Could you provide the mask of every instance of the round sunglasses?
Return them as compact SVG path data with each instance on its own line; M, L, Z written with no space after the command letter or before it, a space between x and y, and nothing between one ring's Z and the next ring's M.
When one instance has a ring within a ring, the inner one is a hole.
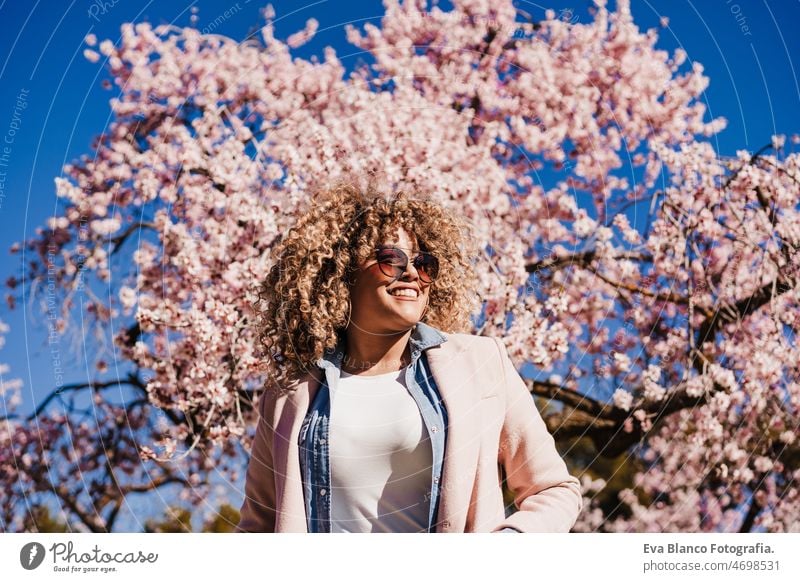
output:
M407 254L402 250L396 247L378 247L376 250L376 256L377 262L382 273L393 280L399 279L407 269L409 258ZM436 278L439 271L439 260L433 255L426 252L419 252L413 260L412 263L418 273L421 280L425 283L432 283Z

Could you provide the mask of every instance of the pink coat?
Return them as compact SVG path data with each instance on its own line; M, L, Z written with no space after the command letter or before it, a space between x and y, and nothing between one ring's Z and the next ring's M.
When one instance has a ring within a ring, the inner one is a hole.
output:
M495 338L445 332L448 341L426 350L428 364L448 413L447 437L436 532L488 532L510 527L525 532L568 532L574 523L583 504L579 481L569 474L525 384L510 360L504 344ZM288 394L266 393L260 400L260 418L246 475L245 496L237 532L307 532L305 508L297 442L301 423L319 385L322 371L316 368L293 384L295 390ZM505 518L499 471L500 464L504 467L508 485L513 493L517 511Z

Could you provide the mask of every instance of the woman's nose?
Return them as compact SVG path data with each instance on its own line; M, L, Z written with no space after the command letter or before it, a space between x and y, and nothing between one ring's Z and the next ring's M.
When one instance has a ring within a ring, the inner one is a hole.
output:
M404 271L399 278L406 280L408 275L411 279L411 280L415 280L419 279L419 274L411 261L409 261Z

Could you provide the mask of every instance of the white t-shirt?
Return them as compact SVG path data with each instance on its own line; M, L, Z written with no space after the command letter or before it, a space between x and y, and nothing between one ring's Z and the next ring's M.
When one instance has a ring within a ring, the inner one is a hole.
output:
M331 492L331 532L426 532L428 523L432 469L432 447L418 406L406 387L405 378L406 367L399 371L373 376L360 376L342 373L336 389L331 395L330 434Z

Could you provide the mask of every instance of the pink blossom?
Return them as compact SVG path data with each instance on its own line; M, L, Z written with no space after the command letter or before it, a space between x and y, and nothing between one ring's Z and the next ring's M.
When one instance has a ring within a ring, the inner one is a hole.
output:
M265 381L249 316L253 284L269 271L269 246L294 222L310 190L350 170L382 169L391 185L427 192L471 221L487 255L476 257L486 334L502 337L515 364L531 363L557 384L583 392L583 381L597 384L585 394L589 417L607 409L615 430L585 426L586 435L621 442L648 464L618 496L624 510L607 519L597 495L614 477L606 474L584 487L587 503L576 529L614 531L736 531L750 494L765 476L758 524L772 532L795 529L800 513L797 468L787 466L797 453L798 349L785 334L800 318L797 288L799 227L796 178L800 160L779 135L756 161L744 148L730 158L720 157L709 137L723 128L726 120L710 118L703 102L708 79L682 48L671 54L656 47L657 31L640 31L625 0L611 12L599 1L593 20L574 22L551 10L537 27L523 26L512 1L455 2L447 11L387 0L382 22L347 27L347 37L375 66L349 73L330 46L314 61L293 54L319 27L314 18L284 42L274 36L274 9L266 11L260 46L167 25L124 24L118 43L105 39L84 54L93 63L104 55L117 95L109 101L114 115L92 155L66 166L54 183L61 211L16 248L31 258L24 280L46 307L49 281L67 298L53 320L56 330L76 329L76 289L82 289L81 334L99 338L98 358L138 370L141 408L130 413L99 393L97 426L77 426L60 410L50 410L34 425L19 423L0 428L0 462L28 459L2 477L10 491L32 490L48 455L36 445L75 433L75 459L63 454L65 483L96 464L97 435L119 429L119 421L135 426L144 442L120 440L120 472L146 483L142 460L181 458L195 476L186 498L201 496L209 473L245 461L236 447L251 440L256 414L251 401ZM648 233L640 232L619 209L638 199L654 200ZM111 491L81 497L88 507L114 498ZM698 337L712 319L716 322L705 338ZM777 458L778 441L789 454ZM8 524L21 520L9 510Z

